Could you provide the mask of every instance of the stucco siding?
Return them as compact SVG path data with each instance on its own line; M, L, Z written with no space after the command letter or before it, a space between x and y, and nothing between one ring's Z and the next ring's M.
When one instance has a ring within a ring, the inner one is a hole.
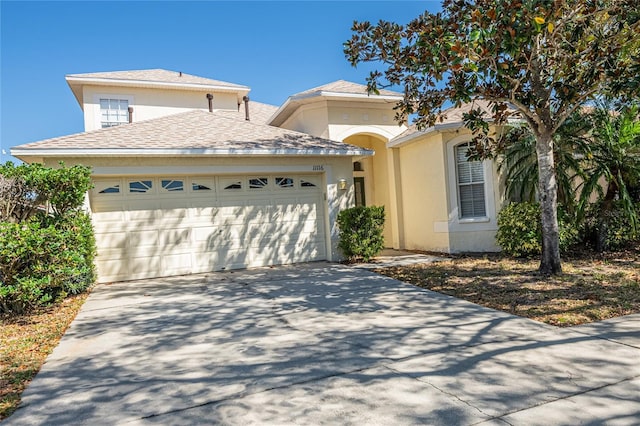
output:
M426 250L446 252L450 251L448 228L447 188L443 140L439 134L434 134L414 143L403 146L399 149L402 190L404 234L404 248L409 249Z
M322 101L307 105L305 105L297 109L280 127L313 135L319 137L328 138L329 136L326 102Z
M449 234L450 242L450 253L473 252L495 252L500 251L495 239L496 231L489 230L487 231L468 231L452 232Z
M206 97L207 92L201 91L171 90L165 90L146 88L91 86L83 86L85 132L101 128L99 99L106 96L112 96L118 99L129 99L129 105L134 108L133 117L134 121L140 121L170 115L194 109L208 110L208 101ZM238 110L237 95L233 93L223 93L213 92L213 109Z

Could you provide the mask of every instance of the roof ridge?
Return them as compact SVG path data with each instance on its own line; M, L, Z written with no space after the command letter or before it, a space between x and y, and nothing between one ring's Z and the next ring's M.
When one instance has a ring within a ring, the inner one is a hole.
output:
M227 86L231 88L246 89L248 86L221 80L214 79L180 71L175 71L162 68L147 68L143 69L106 71L66 74L65 79L84 78L90 78L112 80L137 81L144 82L159 83L212 85Z

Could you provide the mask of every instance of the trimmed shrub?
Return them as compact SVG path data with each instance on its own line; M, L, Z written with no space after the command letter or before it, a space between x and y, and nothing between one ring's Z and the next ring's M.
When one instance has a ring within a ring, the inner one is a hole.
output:
M515 257L525 257L539 255L542 250L542 233L540 204L536 203L523 202L521 203L512 203L503 208L498 215L498 229L496 237L497 242L504 252ZM565 251L579 241L580 233L574 218L563 210L558 208L560 250Z
M9 163L0 167L0 192L6 196L0 204L2 211L0 223L0 312L23 313L37 306L44 305L70 294L81 293L95 282L95 268L93 262L96 252L94 235L89 216L80 210L86 192L91 186L89 169L80 165L69 168L49 169L39 165L21 165L16 167ZM44 210L45 203L50 206L49 214Z
M64 216L68 212L79 209L83 203L86 192L91 188L90 171L88 167L77 165L66 168L62 162L59 169L48 168L38 164L23 164L16 166L11 162L0 165L0 220L19 222L26 220L38 212L39 207L48 203L53 214L58 217Z
M384 206L358 206L341 211L338 216L337 222L340 229L340 234L339 247L347 258L351 261L360 260L367 262L384 248L384 243L383 232L385 217Z
M95 244L90 219L86 213L75 212L57 223L49 219L41 222L35 218L23 223L0 222L0 310L6 312L22 313L37 306L46 304L68 294L77 294L87 289L95 281L95 269L93 262L95 255Z

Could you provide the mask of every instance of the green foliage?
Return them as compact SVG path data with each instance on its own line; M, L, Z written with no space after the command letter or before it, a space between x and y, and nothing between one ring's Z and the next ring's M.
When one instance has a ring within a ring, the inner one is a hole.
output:
M46 304L64 295L80 293L93 284L95 277L93 261L95 254L95 242L90 220L87 214L80 212L75 213L59 221L48 219L41 222L36 217L22 223L0 222L0 310L7 312L24 312L36 306Z
M627 248L631 243L640 241L640 229L636 228L631 221L626 208L621 201L613 202L612 207L605 210L602 209L601 202L592 204L587 210L584 221L585 225L584 238L596 247L605 250L617 250ZM640 201L634 205L635 216L640 218Z
M36 163L32 164L23 164L16 166L11 161L0 166L0 177L3 181L0 185L0 193L2 197L0 204L0 220L24 221L37 212L38 208L48 203L54 215L61 216L74 209L78 209L82 206L86 192L91 188L90 171L88 167L77 165L67 168L60 162L60 168L48 168Z
M607 222L617 222L621 220L628 224L629 231L634 234L640 231L640 220L635 204L638 200L633 198L636 190L640 185L640 104L627 104L617 111L613 111L613 103L602 101L584 117L590 131L582 137L589 141L583 155L583 166L585 178L580 195L579 211L583 217L587 210L596 207L599 211L597 227L604 233L609 229L615 228L616 224ZM607 236L603 234L599 238L597 246L599 250L605 249ZM592 201L594 196L598 201L594 207Z
M499 170L504 173L506 178L505 193L508 200L514 202L536 202L538 194L538 167L536 151L536 140L529 127L523 123L517 123L509 126L504 135L505 145L499 165ZM558 190L558 201L567 211L575 212L577 205L576 187L585 179L582 165L583 154L588 148L588 140L577 136L586 133L588 129L580 111L576 111L558 130L553 138L554 144L553 154L555 163L555 174Z
M604 93L638 94L640 69L640 15L637 11L637 0L605 0L594 2L579 0L544 0L517 2L506 0L478 0L471 2L444 0L441 13L425 12L405 25L383 21L374 26L369 22L355 22L352 27L353 35L344 45L344 53L352 66L364 62L377 62L384 65L383 71L373 71L368 79L370 91L375 92L381 87L400 85L406 98L398 107L399 118L403 120L415 113L418 127L430 127L441 118L443 104L452 100L456 105L476 99L495 101L492 118L500 123L511 114L504 103L510 102L520 113L537 135L544 130L553 132L575 108L594 95ZM469 115L469 124L481 133L488 131L483 113L473 109Z
M577 111L559 128L555 138L556 177L558 184L558 198L562 204L577 215L576 221L588 231L585 237L600 251L620 248L633 241L639 230L638 223L640 217L636 203L640 202L640 129L639 106L633 103L615 104L611 101L602 100L593 108ZM514 201L534 201L536 197L537 166L535 147L535 142L528 127L515 126L509 130L508 137L514 141L507 146L500 168L505 172L507 197Z
M340 234L339 247L343 252L345 256L351 260L360 259L367 262L384 248L384 243L383 232L385 217L384 206L358 206L341 211L338 216L337 222L340 229Z
M540 204L528 202L520 203L512 203L503 208L498 216L498 228L496 240L504 252L515 257L527 257L541 254L542 248L542 233ZM560 209L559 214L559 234L560 248L563 252L579 241L580 232L571 215Z
M398 123L412 116L419 130L426 128L445 118L444 106L450 101L456 106L479 100L489 101L489 108L480 108L476 103L464 117L465 125L474 133L475 157L491 158L502 149L507 141L494 135L486 119L492 119L494 126L504 125L515 112L526 122L535 138L536 156L540 165L538 174L545 247L539 270L544 274L561 273L557 212L557 188L554 182L553 136L566 119L586 101L602 95L632 99L640 94L640 19L636 0L603 0L586 2L582 0L542 0L518 2L507 0L480 0L472 1L444 0L441 11L434 13L426 11L406 25L383 21L373 26L370 22L354 22L352 39L344 43L344 53L353 66L363 62L379 62L384 69L372 71L368 79L369 92L377 93L379 87L400 86L405 98L396 107Z
M1 205L6 214L0 221L0 311L21 313L40 305L44 305L68 294L75 294L83 291L95 281L95 268L93 262L96 252L94 235L89 215L80 210L86 191L90 188L89 169L79 166L69 168L47 169L40 165L25 165L15 166L9 163L0 167L0 175L4 180L4 189L11 201ZM46 214L43 203L49 203L52 214ZM12 207L9 202L16 202Z

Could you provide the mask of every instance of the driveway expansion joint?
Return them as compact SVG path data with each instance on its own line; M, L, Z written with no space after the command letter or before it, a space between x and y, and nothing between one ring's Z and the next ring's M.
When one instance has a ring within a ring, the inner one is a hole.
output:
M177 413L184 412L190 410L241 399L251 396L265 393L276 390L286 389L306 384L323 381L328 379L341 377L356 373L360 373L377 367L367 366L361 368L325 375L315 377L304 380L292 382L284 385L268 387L266 388L253 391L245 391L230 395L216 400L208 401L190 406L176 409L165 412L151 414L128 420L126 423L130 423L135 421L154 418Z
M581 395L600 390L626 382L634 380L640 378L640 374L635 376L627 377L612 383L608 383L603 385L594 387L571 393L555 398L533 404L527 407L514 410L506 412L498 416L494 416L494 418L504 421L503 417L528 410L533 408L540 407L553 403L560 401L565 400Z
M382 366L395 374L399 376L404 377L410 378L422 383L426 384L432 387L443 394L448 396L476 410L481 414L486 416L488 420L492 416L486 413L478 407L463 399L454 393L448 392L425 379L419 377L415 377L392 368L388 365Z

